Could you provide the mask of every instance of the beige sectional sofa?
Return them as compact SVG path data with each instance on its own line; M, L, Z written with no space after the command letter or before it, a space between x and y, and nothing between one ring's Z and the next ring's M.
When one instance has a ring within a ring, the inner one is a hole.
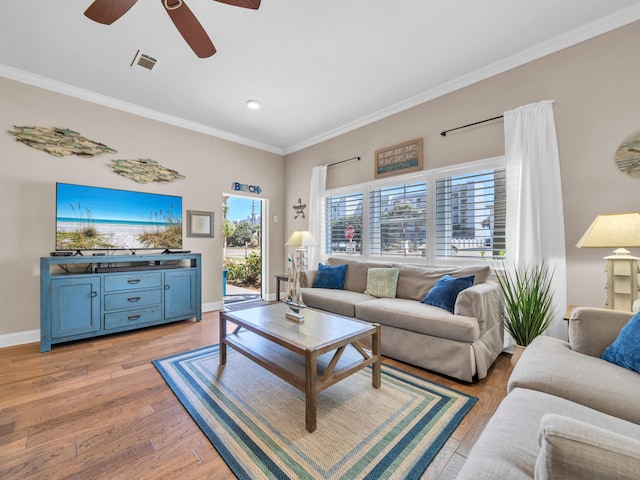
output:
M508 393L472 449L459 475L458 480L579 479L640 479L640 374L598 358L616 338L621 329L632 317L631 313L593 308L577 308L569 321L569 342L550 337L538 337L525 351L513 371L508 383Z
M317 270L308 270L301 273L302 298L307 306L350 317L381 324L381 349L383 355L417 366L469 382L476 378L484 378L489 368L503 348L503 330L496 312L496 306L501 294L499 284L488 280L491 271L488 265L469 267L430 267L392 263L370 262L335 257L328 259L327 264L332 266L348 264L344 289L313 288ZM458 294L453 314L441 308L420 302L445 273L455 277L475 275L474 285ZM365 293L369 268L398 268L396 298L379 298Z

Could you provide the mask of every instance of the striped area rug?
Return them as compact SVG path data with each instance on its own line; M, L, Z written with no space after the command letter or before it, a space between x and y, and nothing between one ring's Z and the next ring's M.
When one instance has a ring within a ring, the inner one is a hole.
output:
M387 365L382 365L382 386L378 390L371 386L371 369L363 369L318 394L317 430L311 434L305 430L305 401L302 393L232 349L228 349L227 364L221 369L218 358L219 346L215 345L154 361L155 365L176 395L234 473L240 479L418 479L477 399L417 377Z

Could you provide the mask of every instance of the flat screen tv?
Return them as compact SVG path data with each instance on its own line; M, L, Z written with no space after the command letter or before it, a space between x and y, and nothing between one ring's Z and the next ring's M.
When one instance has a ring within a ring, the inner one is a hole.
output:
M152 193L148 193L63 183L56 183L56 251L105 250L182 249L182 197Z

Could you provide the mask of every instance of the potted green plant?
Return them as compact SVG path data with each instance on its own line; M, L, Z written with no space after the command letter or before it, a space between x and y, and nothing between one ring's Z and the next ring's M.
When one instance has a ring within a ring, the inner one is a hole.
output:
M505 329L514 340L516 344L516 350L512 358L512 364L516 362L524 349L538 336L544 333L548 328L553 318L553 294L552 285L553 273L544 261L538 265L517 267L510 272L508 268L503 268L503 274L496 275L503 294L502 301L499 306Z

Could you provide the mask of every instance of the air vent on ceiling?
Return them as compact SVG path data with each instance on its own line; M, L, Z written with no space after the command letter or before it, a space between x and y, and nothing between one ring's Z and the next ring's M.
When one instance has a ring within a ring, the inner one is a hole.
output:
M149 70L153 70L156 65L158 60L148 55L142 53L138 50L130 66L136 65L144 68Z

